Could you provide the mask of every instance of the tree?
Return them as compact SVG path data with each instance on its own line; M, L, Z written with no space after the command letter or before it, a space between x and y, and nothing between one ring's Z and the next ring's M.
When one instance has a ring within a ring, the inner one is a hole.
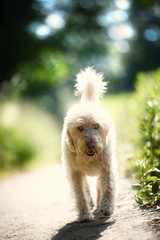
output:
M6 1L2 1L0 9L0 36L1 34L0 43L0 84L5 81L10 80L13 75L16 71L17 66L21 61L26 60L30 61L36 57L38 53L38 40L34 36L29 33L28 28L29 23L36 19L40 19L40 14L32 8L34 0L23 0L25 1L17 0L10 0Z
M125 62L127 69L127 74L130 81L131 87L133 87L135 79L137 72L142 71L148 71L153 70L159 67L160 59L159 29L160 25L160 16L158 12L160 5L157 1L138 0L132 2L130 13L130 20L136 30L136 38L132 40L132 48L130 53L126 56Z
M131 1L123 1L127 7L120 3L120 1L87 0L68 0L70 1L46 0L10 0L1 4L0 20L1 28L0 51L1 60L0 65L0 83L11 79L15 73L19 73L17 84L24 85L21 89L24 95L28 94L32 96L36 94L47 94L53 86L57 85L61 78L65 84L70 84L70 79L72 79L76 72L86 65L95 65L99 71L103 71L110 81L110 89L115 90L133 89L135 76L138 71L155 69L159 64L160 60L159 30L160 18L157 11L159 4L155 1L141 0ZM130 27L130 31L135 31L131 37L124 34L126 29L120 27L124 25ZM61 26L56 25L58 16L61 21ZM119 32L123 33L121 37L117 38ZM43 29L40 35L40 29Z

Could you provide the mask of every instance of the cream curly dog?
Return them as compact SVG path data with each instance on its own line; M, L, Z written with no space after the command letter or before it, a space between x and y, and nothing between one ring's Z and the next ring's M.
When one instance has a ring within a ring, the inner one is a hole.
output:
M76 93L81 95L80 103L72 106L69 110L66 116L62 133L62 161L65 165L74 195L78 212L78 221L91 221L94 219L92 214L93 202L90 193L90 191L86 176L97 176L97 207L102 214L107 216L112 214L114 209L115 182L114 179L115 146L115 133L113 124L101 106L100 107L99 99L106 90L106 84L103 80L103 75L96 72L91 66L78 73L76 80Z

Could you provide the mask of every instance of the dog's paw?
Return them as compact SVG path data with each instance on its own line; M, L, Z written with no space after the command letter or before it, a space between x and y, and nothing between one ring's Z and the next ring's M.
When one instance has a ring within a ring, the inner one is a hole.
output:
M94 221L94 218L92 214L84 214L86 215L82 215L78 217L78 222L89 222Z
M100 207L99 211L105 216L109 216L113 214L113 208L111 207Z
M114 208L111 204L110 206L103 204L105 205L101 205L99 209L99 210L103 215L108 216L112 215L113 213Z

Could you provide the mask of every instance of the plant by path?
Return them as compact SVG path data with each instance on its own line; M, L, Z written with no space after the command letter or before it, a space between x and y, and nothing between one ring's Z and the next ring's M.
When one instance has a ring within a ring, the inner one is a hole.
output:
M137 191L135 195L135 199L137 203L141 205L154 206L154 207L160 205L160 69L152 73L147 74L143 74L143 73L138 76L138 80L137 84L140 95L141 103L142 101L139 123L138 122L140 133L140 150L136 175L138 179L138 183L133 185L133 189Z

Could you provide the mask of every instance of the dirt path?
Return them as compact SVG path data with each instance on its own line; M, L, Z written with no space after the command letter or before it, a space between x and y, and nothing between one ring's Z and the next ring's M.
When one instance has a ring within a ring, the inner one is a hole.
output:
M96 216L96 221L89 223L74 223L76 215L70 195L69 187L62 170L58 165L40 170L26 173L22 173L0 181L0 240L8 239L19 240L88 240L93 239L114 240L156 240L160 239L160 225L157 220L158 212L151 213L140 210L133 201L133 193L131 190L131 183L129 180L122 178L119 181L119 194L114 215L108 219L101 216Z

